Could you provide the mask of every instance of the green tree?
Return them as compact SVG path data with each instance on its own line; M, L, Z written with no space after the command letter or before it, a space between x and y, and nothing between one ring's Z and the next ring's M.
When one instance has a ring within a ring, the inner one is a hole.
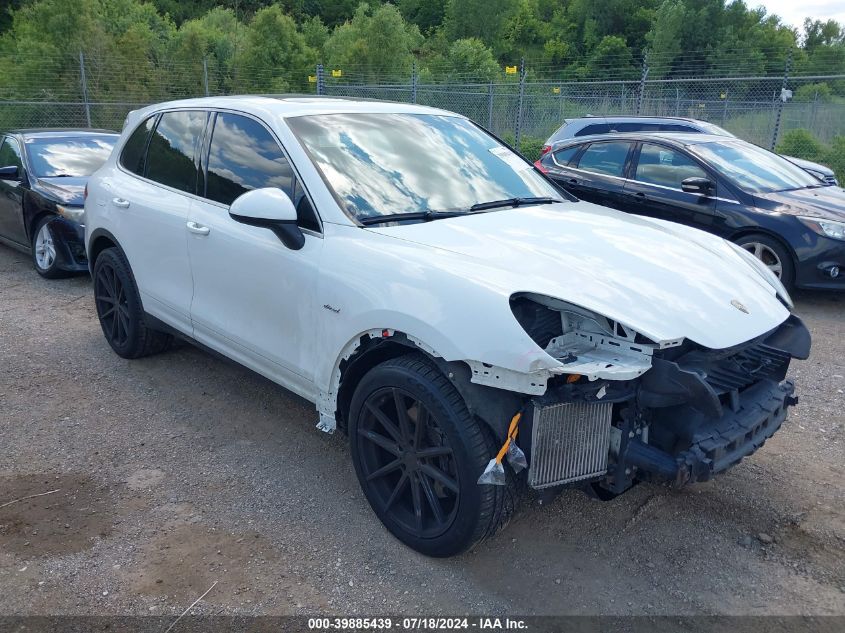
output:
M498 43L503 23L517 10L518 0L447 0L444 22L444 27L449 38L453 40L470 37L475 37L480 39L488 45Z
M306 44L305 37L298 31L292 18L284 13L278 5L272 5L256 12L253 18L246 28L242 46L235 56L233 73L235 89L239 91L260 92L284 92L292 90L304 90L307 86L307 76L312 73L317 59L317 52Z
M813 161L820 161L824 159L827 149L809 130L798 128L786 132L776 147L776 151L780 154Z

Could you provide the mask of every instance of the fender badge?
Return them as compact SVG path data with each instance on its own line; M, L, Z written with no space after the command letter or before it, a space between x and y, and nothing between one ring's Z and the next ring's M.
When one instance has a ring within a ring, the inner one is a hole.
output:
M742 303L735 299L734 299L732 300L731 301L731 305L742 312L746 314L750 314L750 313L747 307L742 304Z

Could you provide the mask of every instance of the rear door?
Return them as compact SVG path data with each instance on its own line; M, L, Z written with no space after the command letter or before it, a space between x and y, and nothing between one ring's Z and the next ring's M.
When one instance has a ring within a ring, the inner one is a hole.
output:
M589 144L573 161L571 172L562 184L575 195L581 199L601 205L620 209L624 207L624 194L625 176L629 159L634 143L630 141L600 141Z
M0 236L14 243L25 246L29 244L23 219L22 203L24 188L22 180L9 180L0 179ZM0 144L0 167L17 166L20 179L25 178L20 144L13 136L6 136Z
M191 334L190 309L193 287L187 249L187 229L188 211L196 192L197 161L208 112L195 110L165 112L149 118L139 126L126 142L119 158L120 167L114 180L100 180L108 192L103 202L112 219L109 224L129 260L146 311L183 332Z
M637 214L676 222L705 229L712 227L716 216L716 178L710 175L704 166L682 149L673 146L647 141L640 144L633 157L629 180L625 184L625 210ZM714 182L714 191L708 196L683 191L681 182L688 178L706 178Z

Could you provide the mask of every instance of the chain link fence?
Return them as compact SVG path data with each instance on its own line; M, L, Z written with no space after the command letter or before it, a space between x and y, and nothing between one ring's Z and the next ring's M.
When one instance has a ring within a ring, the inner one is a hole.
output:
M646 60L639 69L610 62L587 77L572 77L553 67L526 68L524 63L483 78L466 74L418 72L416 66L386 73L364 68L332 69L318 64L313 68L291 69L228 67L202 59L190 63L161 61L141 67L87 59L39 60L40 73L0 78L0 130L18 127L93 127L120 130L127 112L150 103L193 96L288 92L387 100L433 106L463 114L518 147L528 158L536 158L544 141L568 118L609 114L687 117L709 121L750 142L831 166L845 182L845 69L820 76L791 72L791 53L781 51L775 62L761 69L765 74L739 76L728 67L712 69L703 77L692 66L678 78Z

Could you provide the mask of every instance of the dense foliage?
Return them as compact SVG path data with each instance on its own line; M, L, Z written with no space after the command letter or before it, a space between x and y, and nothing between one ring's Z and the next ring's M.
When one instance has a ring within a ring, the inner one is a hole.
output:
M422 76L447 76L486 79L502 73L503 65L517 65L522 57L535 76L637 78L644 55L649 58L650 78L730 74L775 74L782 72L788 50L794 46L794 69L805 74L828 74L845 70L845 29L837 23L807 20L800 34L760 8L751 10L742 0L440 0L394 0L390 2L347 0L195 0L189 3L176 0L11 0L0 14L0 63L9 71L0 76L0 95L24 96L36 76L51 79L40 83L60 92L68 68L82 51L92 65L90 89L101 96L120 95L126 99L153 94L162 67L175 69L170 77L185 94L197 93L202 74L197 71L206 60L211 88L274 91L303 88L317 61L359 80L407 76L413 62ZM841 82L812 90L828 99L845 95L845 85ZM197 72L175 72L187 68Z

